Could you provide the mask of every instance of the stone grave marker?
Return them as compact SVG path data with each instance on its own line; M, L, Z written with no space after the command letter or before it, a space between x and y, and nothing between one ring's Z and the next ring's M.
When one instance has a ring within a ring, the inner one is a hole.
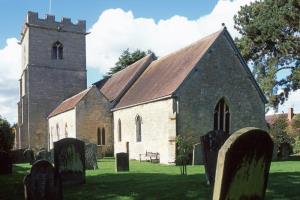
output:
M41 150L37 152L36 156L36 160L46 160L50 161L50 153L45 149L41 149Z
M205 170L208 185L213 185L215 177L215 173L217 160L219 150L222 146L229 136L229 134L221 130L215 130L209 132L205 135L201 137L201 143L203 150L203 159Z
M203 164L203 149L201 145L201 143L196 143L198 144L193 145L193 157L192 164L195 165L199 165Z
M85 165L86 169L94 169L92 170L98 169L97 160L97 146L96 144L88 143L86 144L85 145Z
M27 162L24 156L24 154L23 154L26 149L14 149L16 150L11 150L10 153L9 153L12 159L12 163L14 164L25 163Z
M238 200L242 199L249 200L260 200L264 199L267 184L270 165L272 157L273 146L273 142L268 133L260 129L248 127L239 130L232 134L219 151L216 174L216 178L214 186L213 200Z
M127 171L129 171L129 154L127 153L116 153L116 172Z
M32 165L35 160L34 155L34 153L32 149L26 149L25 151L24 149L23 155L26 161L27 162L31 164Z
M54 160L55 168L57 172L61 176L62 184L66 186L73 185L77 185L85 183L85 157L84 142L80 140L73 138L65 138L54 143Z
M44 160L38 160L33 164L29 175L25 176L23 183L24 183L24 190L25 200L63 200L62 189L59 175L57 175L53 166L48 161Z
M0 151L0 174L11 174L12 172L12 160L9 154L10 153L8 153L4 151Z

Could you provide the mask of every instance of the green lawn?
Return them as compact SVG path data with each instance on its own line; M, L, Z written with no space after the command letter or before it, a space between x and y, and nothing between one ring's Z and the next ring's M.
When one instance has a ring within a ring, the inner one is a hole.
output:
M170 166L134 161L130 161L130 173L114 173L114 160L107 158L99 161L99 170L87 170L86 184L85 185L64 189L64 199L70 200L79 199L91 200L94 199L211 199L212 193L210 187L206 186L203 166L188 166L188 176L183 176L179 175L179 168L175 166ZM300 199L300 161L286 161L282 162L273 162L271 168L271 172L269 180L269 185L267 191L267 199L271 200L278 199ZM13 199L23 199L23 186L22 181L24 176L30 169L30 165L26 164L14 166L13 175L4 175L0 176L0 200Z

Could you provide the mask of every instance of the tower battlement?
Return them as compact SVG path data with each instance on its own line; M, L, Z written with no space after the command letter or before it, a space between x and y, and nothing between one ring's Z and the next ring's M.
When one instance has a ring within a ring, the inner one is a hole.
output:
M76 24L72 22L70 18L63 17L60 21L56 21L54 15L46 15L46 18L39 18L39 16L37 12L28 11L25 24L22 31L22 35L24 35L26 30L28 26L40 28L52 29L56 29L58 31L68 32L72 32L82 34L86 34L86 21L84 20L78 20Z

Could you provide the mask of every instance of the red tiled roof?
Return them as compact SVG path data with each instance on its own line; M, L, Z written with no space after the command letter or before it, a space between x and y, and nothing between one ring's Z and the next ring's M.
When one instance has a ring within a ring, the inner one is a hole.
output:
M279 114L267 115L266 114L265 119L268 124L273 125L275 123L276 119L277 119L281 117L286 118L287 120L288 114L286 113L281 113L283 114Z
M104 95L110 102L116 100L116 98L120 97L126 89L128 89L131 85L140 75L145 69L154 59L153 55L151 54L141 58L141 59L122 70L112 75L100 88L100 90Z
M65 100L49 114L48 118L52 117L58 114L65 112L74 108L79 102L88 92L91 88L89 88L85 90Z
M168 55L157 60L152 62L150 65L138 79L131 87L121 99L115 108L119 108L141 103L170 95L178 88L195 66L213 43L223 31L223 30L217 32L205 37L198 41L174 53Z

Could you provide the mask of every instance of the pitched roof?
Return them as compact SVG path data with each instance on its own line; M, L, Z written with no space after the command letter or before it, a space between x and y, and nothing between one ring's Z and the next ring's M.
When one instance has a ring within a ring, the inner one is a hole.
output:
M161 58L157 60L152 62L150 65L120 100L118 104L114 108L120 108L164 97L171 95L181 84L199 61L209 48L223 31L221 30L203 38L200 40L178 51Z
M142 58L141 59L122 70L114 74L106 80L105 79L96 83L95 84L110 102L114 101L122 95L134 82L140 75L149 65L154 59L153 53Z
M65 100L50 113L48 117L49 118L61 113L65 112L74 108L80 101L88 92L91 88L87 88L89 89L84 90L81 92Z
M288 114L286 113L283 113L279 114L267 115L266 114L265 119L268 124L273 125L277 119L283 117L281 118L286 118L286 119L288 118Z

